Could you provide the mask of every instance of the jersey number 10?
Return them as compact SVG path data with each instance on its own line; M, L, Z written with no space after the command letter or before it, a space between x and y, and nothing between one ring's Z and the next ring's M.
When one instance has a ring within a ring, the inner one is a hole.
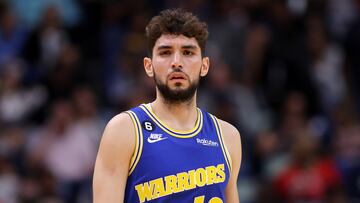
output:
M223 202L220 198L216 197L214 197L210 199L208 203L223 203ZM197 197L194 199L194 203L204 203L205 196L201 196Z

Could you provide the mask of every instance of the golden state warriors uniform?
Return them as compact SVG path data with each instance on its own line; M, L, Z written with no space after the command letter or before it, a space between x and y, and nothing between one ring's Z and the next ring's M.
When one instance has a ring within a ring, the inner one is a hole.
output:
M198 115L195 127L191 130L187 131L176 131L167 126L153 113L149 104L143 104L127 112L130 116L134 124L136 133L136 143L135 152L131 160L128 179L126 184L125 199L125 203L142 203L146 202L153 203L221 203L225 202L225 189L229 180L231 165L230 157L224 143L224 139L217 118L197 108Z

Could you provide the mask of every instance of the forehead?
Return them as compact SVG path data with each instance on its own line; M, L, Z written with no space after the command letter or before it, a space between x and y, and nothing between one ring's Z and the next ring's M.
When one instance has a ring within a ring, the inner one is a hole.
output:
M194 37L190 38L183 35L178 35L164 34L166 35L161 35L157 40L155 44L154 49L164 46L169 47L167 46L174 47L193 46L194 46L198 48L200 48L199 47L198 43Z

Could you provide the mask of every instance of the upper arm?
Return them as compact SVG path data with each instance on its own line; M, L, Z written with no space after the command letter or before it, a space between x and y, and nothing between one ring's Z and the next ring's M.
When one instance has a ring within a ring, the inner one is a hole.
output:
M236 128L230 124L224 121L220 120L219 119L220 127L221 125L223 135L225 140L225 144L230 154L231 159L232 163L232 168L228 185L225 192L226 194L226 198L227 202L231 202L234 203L239 202L238 194L237 181L238 176L240 168L242 156L242 150L241 143L240 134Z
M124 113L116 116L110 120L105 129L101 140L95 165L93 181L93 191L94 203L99 203L106 202L110 203L123 202L127 176L128 178L130 161L134 151L135 145L135 132L132 121L129 115Z

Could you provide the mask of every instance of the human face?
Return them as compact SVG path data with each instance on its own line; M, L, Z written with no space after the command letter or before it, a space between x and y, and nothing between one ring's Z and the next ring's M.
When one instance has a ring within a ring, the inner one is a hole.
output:
M144 58L144 65L146 72L150 77L154 77L157 87L157 89L164 99L170 102L183 102L192 99L195 94L199 82L200 76L204 76L207 74L209 66L209 59L206 57L202 58L201 50L195 38L191 38L181 35L162 35L156 42L153 49L152 58Z

